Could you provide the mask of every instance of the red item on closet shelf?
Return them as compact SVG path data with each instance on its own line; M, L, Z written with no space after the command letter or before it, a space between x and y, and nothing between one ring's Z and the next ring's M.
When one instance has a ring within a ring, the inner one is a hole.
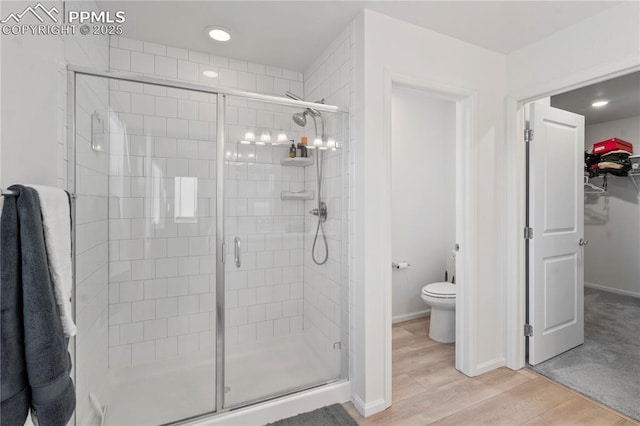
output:
M593 144L593 154L601 155L612 151L619 150L623 150L627 151L631 154L633 154L633 145L626 141L622 140L618 138L612 138Z

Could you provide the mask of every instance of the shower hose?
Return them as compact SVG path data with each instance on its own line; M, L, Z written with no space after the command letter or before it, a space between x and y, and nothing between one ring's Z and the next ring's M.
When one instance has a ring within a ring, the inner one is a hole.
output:
M326 219L326 213L322 215L322 201L321 196L323 176L323 161L324 153L318 149L318 159L316 162L317 186L317 197L318 201L317 208L317 225L311 253L313 262L318 265L322 265L326 263L328 259L328 245L325 233L323 227L323 223ZM316 246L319 236L321 236L325 249L323 259L316 259Z

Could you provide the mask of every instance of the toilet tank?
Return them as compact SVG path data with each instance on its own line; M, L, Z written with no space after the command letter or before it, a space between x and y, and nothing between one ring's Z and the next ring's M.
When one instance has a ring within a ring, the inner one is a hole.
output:
M450 254L447 255L446 268L446 269L448 273L448 278L450 283L452 278L455 274L455 260L457 252L453 249Z

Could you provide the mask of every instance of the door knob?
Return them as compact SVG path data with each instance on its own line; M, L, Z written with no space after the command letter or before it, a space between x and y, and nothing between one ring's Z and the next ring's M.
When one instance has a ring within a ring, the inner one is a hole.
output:
M581 246L586 246L588 243L588 241L582 238L580 238L578 242L578 245Z

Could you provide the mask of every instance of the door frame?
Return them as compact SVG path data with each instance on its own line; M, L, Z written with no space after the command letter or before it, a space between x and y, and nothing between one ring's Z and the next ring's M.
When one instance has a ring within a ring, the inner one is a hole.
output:
M397 85L415 89L439 99L451 101L456 104L456 242L460 246L456 259L456 284L458 289L456 297L456 331L455 368L468 375L480 374L476 370L474 318L476 318L476 284L474 271L476 266L476 244L477 190L474 180L476 173L475 160L476 156L477 92L465 88L447 85L432 80L416 78L386 70L384 92L384 130L383 147L386 160L384 169L380 171L386 178L380 206L386 218L385 228L381 234L380 245L383 249L383 259L389 266L383 276L385 305L384 318L384 334L385 348L384 355L385 375L384 388L385 400L391 402L392 384L392 288L391 217L392 123L391 110L393 87Z
M541 99L629 74L640 70L640 65L635 60L611 64L571 76L564 80L548 82L528 88L518 93L507 96L506 103L506 151L507 159L504 194L503 198L506 214L506 222L503 237L505 258L503 274L505 281L506 366L515 370L526 367L526 341L524 330L527 309L526 272L526 241L523 234L526 215L526 147L524 142L525 118L526 104Z

